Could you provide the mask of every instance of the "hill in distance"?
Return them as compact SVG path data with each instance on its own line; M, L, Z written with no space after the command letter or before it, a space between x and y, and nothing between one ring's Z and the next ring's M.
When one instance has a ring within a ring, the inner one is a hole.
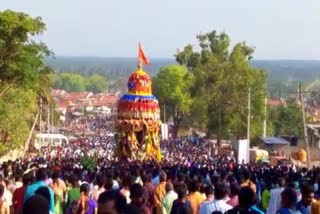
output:
M320 61L314 60L307 61L305 60L254 60L250 63L255 67L267 70L269 74L268 79L268 86L269 92L276 93L280 96L285 96L297 87L298 82L302 82L308 84L315 80L320 79ZM58 56L54 58L48 58L46 61L47 65L59 72L78 72L86 75L90 75L97 72L102 74L113 80L117 80L124 77L128 77L137 67L137 58L115 58L93 57L60 57ZM176 63L174 59L166 58L150 58L151 65L145 66L145 70L152 76L156 75L160 68L163 66Z
M128 76L137 69L137 58L115 58L93 57L57 57L55 58L48 58L46 61L47 65L57 71L62 72L77 72L88 75L92 74L97 72L103 74L112 79L116 79ZM159 71L160 67L170 64L174 64L175 63L174 59L159 58L155 59L150 59L151 65L145 65L144 68L147 72L153 76Z

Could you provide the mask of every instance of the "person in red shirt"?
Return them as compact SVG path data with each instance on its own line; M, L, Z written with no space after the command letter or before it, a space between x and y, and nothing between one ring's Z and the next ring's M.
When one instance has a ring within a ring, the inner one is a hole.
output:
M22 183L23 181L23 186L15 190L13 194L12 200L13 212L14 214L18 214L22 212L21 211L23 206L23 198L24 200L25 191L28 185L31 184L32 180L32 174L30 173L26 173L28 174L24 174L23 176Z

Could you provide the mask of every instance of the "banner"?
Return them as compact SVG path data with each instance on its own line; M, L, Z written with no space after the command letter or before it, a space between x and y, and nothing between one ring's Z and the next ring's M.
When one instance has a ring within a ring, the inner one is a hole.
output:
M161 139L164 140L168 140L168 125L166 124L161 124Z
M247 139L242 139L244 140L237 140L233 142L233 147L235 150L237 154L237 162L241 164L242 162L247 163L251 162L250 161L249 144Z

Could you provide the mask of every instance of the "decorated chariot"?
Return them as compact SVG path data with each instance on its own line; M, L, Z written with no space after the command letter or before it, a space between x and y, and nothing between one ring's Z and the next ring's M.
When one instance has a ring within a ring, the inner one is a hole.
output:
M123 95L118 102L117 115L115 125L117 132L116 143L117 141L117 149L116 153L119 158L128 158L131 160L161 160L161 156L159 134L159 130L161 125L159 104L157 98L152 93L152 79L144 70L143 72L142 63L149 64L148 60L144 54L140 44L139 45L139 54L138 67L136 71L132 73L128 80L128 93Z

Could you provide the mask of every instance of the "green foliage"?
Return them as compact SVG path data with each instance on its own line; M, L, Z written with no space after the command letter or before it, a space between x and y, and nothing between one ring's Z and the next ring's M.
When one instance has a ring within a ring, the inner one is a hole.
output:
M7 146L7 149L12 149L24 144L28 136L30 130L30 126L33 121L34 115L37 109L37 96L34 91L30 90L26 90L21 88L10 88L4 96L0 100L0 122L0 143ZM0 153L4 151L0 149Z
M86 155L82 157L80 161L80 163L83 167L85 169L93 171L97 165L97 158L93 156L90 156Z
M190 91L194 100L191 114L196 125L205 126L209 134L217 136L220 139L225 139L235 135L238 139L246 137L247 117L247 99L248 89L251 88L252 94L252 126L251 132L253 137L261 134L262 125L262 121L264 117L264 98L266 93L265 89L267 76L265 71L253 68L250 64L254 50L244 43L239 43L230 49L230 39L227 34L214 31L206 34L197 36L201 50L199 52L195 51L191 45L187 45L182 51L177 53L176 58L177 62L188 67L194 77L194 84Z
M19 85L27 88L33 86L33 83L39 80L41 74L41 70L44 66L44 57L48 56L50 52L44 43L36 43L29 37L42 33L45 29L45 25L39 17L33 18L23 13L18 13L8 10L0 13L0 83L8 83L8 87L16 86ZM8 88L0 88L0 96L8 90Z
M165 104L166 111L168 114L168 119L170 116L173 120L174 126L174 131L173 135L176 136L178 132L181 122L185 116L189 114L192 101L190 93L190 89L193 83L193 78L192 74L187 71L186 67L182 66L174 65L167 65L169 66L161 67L160 71L153 81L153 93L158 97L161 107ZM164 112L162 108L162 114Z
M85 77L80 74L72 73L56 73L56 74L54 77L54 82L53 87L57 89L63 89L67 91L77 92L81 92L85 91L86 87L86 81Z
M296 89L299 82L308 83L316 79L320 79L320 61L318 60L311 61L305 60L258 60L252 59L249 64L255 68L264 69L268 71L267 87L269 96L277 98L290 96ZM76 71L86 76L89 76L95 73L100 73L108 78L108 80L118 80L123 78L127 81L128 76L134 71L136 70L136 58L113 58L91 57L58 57L46 59L46 64L56 70L58 70L63 72ZM155 76L162 66L175 63L173 59L151 58L151 65L147 67L147 71L151 76ZM189 63L177 61L181 64L187 65L190 64L198 64L191 61L200 59L193 55L193 59L187 56L180 56L181 60L188 59ZM193 53L193 49L192 45L188 45L189 52ZM121 91L125 92L127 87L120 87ZM183 48L181 52L186 54Z
M45 31L45 25L39 17L35 18L23 13L19 13L8 10L0 12L0 146L0 153L4 153L4 149L12 149L24 145L31 127L37 108L40 97L47 103L51 102L50 88L51 84L50 76L51 70L44 66L44 58L51 54L45 44L33 41L31 36L37 35Z
M267 124L267 131L269 136L290 135L294 135L298 137L303 137L303 122L302 118L301 109L298 105L291 103L287 104L289 105L283 105L278 107L270 108L268 109Z
M86 86L86 90L91 91L94 93L98 93L103 92L107 89L108 84L104 76L103 76L99 74L93 74L93 75L89 77L88 82Z
M126 81L129 75L137 69L137 58L126 58L120 57L118 58L114 57L110 58L98 57L60 57L58 56L54 58L47 58L46 61L47 65L53 68L58 71L65 72L76 71L85 76L90 76L96 73L99 73L103 75L109 80L118 80L126 77ZM161 67L166 65L175 63L174 59L151 58L150 61L152 62L151 65L146 68L149 74L152 76L156 75Z
M87 79L86 77L80 74L76 73L57 73L54 75L53 86L56 89L61 89L72 92L82 92L86 90L89 91L96 93L102 92L106 90L108 86L108 84L106 80L102 75L98 74L94 74Z

